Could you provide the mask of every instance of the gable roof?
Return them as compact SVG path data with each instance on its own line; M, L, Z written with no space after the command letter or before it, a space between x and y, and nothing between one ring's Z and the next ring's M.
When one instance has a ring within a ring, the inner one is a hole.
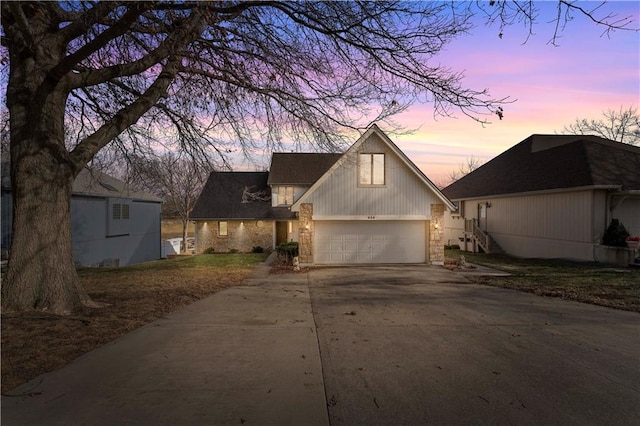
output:
M342 155L341 153L273 153L271 163L268 181L268 185L306 185L310 186L318 180Z
M74 181L72 190L74 195L104 197L127 198L141 201L158 202L163 202L162 198L147 192L137 190L125 182L115 178L102 172L85 168L78 175Z
M367 130L318 180L292 205L291 209L297 211L302 203L306 201L311 194L317 190L328 177L331 173L343 164L351 153L356 152L359 148L373 133L377 134L380 138L420 180L435 193L435 195L450 209L454 211L455 207L452 203L433 183L391 140L376 124L372 124Z
M546 190L578 188L585 187L618 188L625 190L640 190L640 148L595 136L583 135L540 135L534 134L490 161L442 190L451 199L460 199Z
M159 203L163 202L162 198L147 192L138 190L127 183L121 180L99 171L86 167L80 171L73 183L72 190L72 195L79 196L114 198L126 198L141 201L155 202ZM8 160L2 161L1 182L2 191L11 191L10 165Z
M212 172L209 177L190 215L190 219L197 219L201 220L210 219L214 220L225 219L242 219L246 220L288 218L294 216L287 207L271 207L270 189L267 183L269 172Z

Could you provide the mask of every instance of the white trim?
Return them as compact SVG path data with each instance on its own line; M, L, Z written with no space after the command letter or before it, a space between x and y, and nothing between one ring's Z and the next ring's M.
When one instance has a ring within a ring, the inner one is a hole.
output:
M540 190L519 192L515 193L495 194L490 194L479 196L456 198L451 199L455 201L468 201L479 200L494 199L514 197L534 195L539 195L569 192L575 192L589 190L603 190L618 189L622 187L619 185L593 185L589 186L585 186L566 188L560 188Z
M352 152L357 152L358 148L374 133L378 135L382 140L401 160L424 184L432 190L435 194L445 205L450 210L454 210L455 206L452 203L422 171L401 151L377 125L373 124L367 130L333 165L330 169L323 174L291 207L291 211L299 211L300 204L304 203L310 195L339 167L344 163Z
M346 215L342 216L320 215L313 215L311 220L318 221L392 221L419 221L430 220L432 217L425 215L373 215L369 216L361 215Z

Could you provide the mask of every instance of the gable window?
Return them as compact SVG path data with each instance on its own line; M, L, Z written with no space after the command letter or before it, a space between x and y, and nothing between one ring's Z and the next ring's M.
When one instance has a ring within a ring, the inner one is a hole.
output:
M291 186L281 186L279 189L278 199L279 203L279 205L292 205L294 202L293 197L294 199L294 188Z
M220 221L219 223L218 221L218 236L227 236L228 234L228 222L224 221Z
M363 153L359 155L359 184L371 186L378 185L385 185L385 155L380 153Z

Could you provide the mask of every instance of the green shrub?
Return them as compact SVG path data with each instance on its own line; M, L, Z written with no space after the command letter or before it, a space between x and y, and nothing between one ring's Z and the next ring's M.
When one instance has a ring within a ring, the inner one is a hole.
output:
M233 248L229 250L229 253L232 254L238 253L238 249Z
M263 247L259 246L255 246L253 247L252 248L252 253L263 253L264 251Z
M209 247L207 248L202 252L205 254L213 254L215 253L215 249L213 247Z
M626 239L630 234L621 222L617 219L612 219L603 236L602 241L604 245L611 246L622 247L626 247Z
M458 244L455 244L451 245L445 245L444 247L445 249L454 250L460 250L460 246Z
M287 262L291 262L294 257L298 256L299 250L298 242L285 242L287 243L282 243L277 246L276 249L279 258Z

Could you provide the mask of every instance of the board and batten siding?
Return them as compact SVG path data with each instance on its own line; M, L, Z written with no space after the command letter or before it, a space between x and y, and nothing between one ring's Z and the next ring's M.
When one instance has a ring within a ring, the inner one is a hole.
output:
M403 216L430 219L430 204L443 203L436 196L406 165L377 135L373 134L370 138L364 141L357 153L346 154L344 160L312 194L306 199L304 203L312 203L314 207L314 219L317 217L326 219L332 216L355 216L359 217L378 216ZM373 187L359 186L358 181L358 153L385 153L385 185L381 187Z
M487 224L489 234L494 230L501 234L506 234L582 242L592 242L592 232L593 214L592 207L593 195L592 191L577 191L551 194L545 194L491 199L491 207L487 209Z
M539 258L562 258L582 260L593 260L593 244L599 240L602 226L593 219L597 216L601 221L600 214L596 213L601 207L595 201L594 190L579 191L544 194L537 194L469 201L465 201L465 211L467 219L477 217L477 203L490 202L491 207L487 209L486 226L489 233L507 253L520 257Z

